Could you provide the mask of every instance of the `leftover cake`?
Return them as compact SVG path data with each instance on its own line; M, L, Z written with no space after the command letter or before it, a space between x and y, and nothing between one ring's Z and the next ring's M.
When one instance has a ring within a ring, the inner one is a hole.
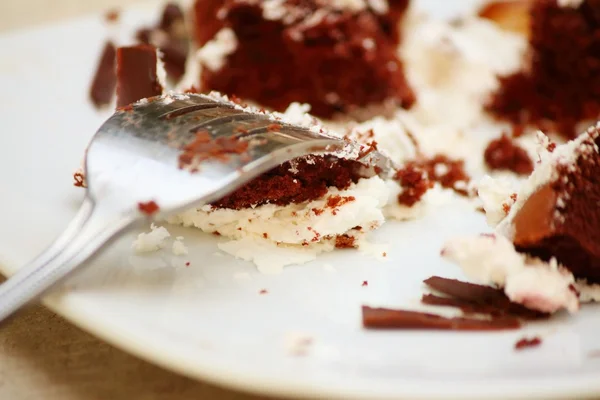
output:
M600 54L597 50L600 43L600 2L596 0L563 1L559 0L534 0L528 9L529 17L529 44L525 61L519 71L500 77L500 86L490 99L486 108L496 117L516 125L529 125L546 131L560 134L567 138L576 137L578 124L596 120L600 115L600 101L597 96L600 91Z

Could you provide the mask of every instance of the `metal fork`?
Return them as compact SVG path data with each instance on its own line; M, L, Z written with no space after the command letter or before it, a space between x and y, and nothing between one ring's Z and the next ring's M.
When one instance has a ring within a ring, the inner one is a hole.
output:
M209 96L191 94L187 95L167 95L139 102L130 107L119 110L101 126L88 147L85 160L86 196L80 209L68 227L51 246L0 286L0 322L28 302L40 296L75 270L107 243L135 224L148 218L138 208L140 203L155 201L160 210L152 216L161 217L214 201L235 190L256 176L284 162L303 155L340 150L350 143L333 137L315 133L306 128L276 122L279 126L273 131L274 121L264 114L243 111L231 103L218 101ZM182 146L193 141L199 130L206 130L212 139L237 137L250 142L245 154L230 155L228 160L205 160L200 166L198 172L192 173L178 166ZM383 170L387 170L389 161L375 153L376 161Z

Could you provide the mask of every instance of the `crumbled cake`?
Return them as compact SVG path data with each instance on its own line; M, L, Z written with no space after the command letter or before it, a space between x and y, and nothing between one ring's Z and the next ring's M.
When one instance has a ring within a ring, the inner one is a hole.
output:
M268 204L279 205L297 204L311 201L321 198L326 195L330 187L334 187L339 190L344 190L364 176L360 172L364 167L359 161L344 159L333 156L307 156L287 162L261 175L232 193L213 203L214 207L232 209L236 210Z
M348 7L345 2L328 2L317 0L291 0L260 2L245 0L196 0L194 7L196 44L201 48L209 46L216 50L226 48L226 52L208 52L214 57L201 57L204 62L200 86L203 91L214 90L252 100L276 110L283 110L293 102L310 103L314 115L328 117L338 113L346 113L354 108L375 104L391 99L408 108L415 101L414 95L404 76L403 65L397 54L397 47L400 40L398 25L408 5L408 0L377 1L361 2L362 7Z
M526 150L517 145L508 135L504 134L499 138L492 140L485 149L484 158L487 166L493 170L508 170L521 175L529 175L533 170L533 163Z
M494 116L515 124L526 124L548 131L559 133L568 138L576 136L578 123L594 120L600 116L600 101L597 96L600 91L600 53L596 50L600 44L600 0L585 0L562 5L556 0L534 0L530 10L530 34L527 61L520 71L500 78L500 87L489 101L488 109Z

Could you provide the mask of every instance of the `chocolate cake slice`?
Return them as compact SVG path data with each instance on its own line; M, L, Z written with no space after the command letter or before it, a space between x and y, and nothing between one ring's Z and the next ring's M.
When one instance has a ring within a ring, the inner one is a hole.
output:
M200 49L198 54L202 64L201 91L214 90L252 100L276 110L284 110L292 102L310 103L313 115L329 117L338 112L345 113L355 108L392 100L408 108L416 99L405 78L402 63L396 54L400 38L398 26L408 5L408 0L333 2L318 0L251 1L247 0L196 0L194 8L195 20L195 40Z
M585 279L590 283L600 283L600 193L600 155L598 150L600 143L599 124L590 128L576 139L564 145L558 146L548 143L542 147L541 159L531 177L517 194L517 199L505 220L497 228L511 239L518 250L545 260L553 258L570 270L576 278Z

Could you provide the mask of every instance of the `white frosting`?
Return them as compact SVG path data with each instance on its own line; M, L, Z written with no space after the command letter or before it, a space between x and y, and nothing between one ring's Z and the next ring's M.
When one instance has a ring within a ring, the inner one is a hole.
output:
M564 308L570 312L576 312L579 308L579 300L577 296L570 288L574 281L573 275L567 270L557 265L556 261L546 262L518 253L511 242L503 236L497 235L482 235L473 237L461 237L453 239L446 243L442 251L443 257L459 265L466 275L479 283L497 285L503 288L510 300L524 305L532 309L551 313Z
M597 130L600 124L591 127L577 138L556 147L553 152L547 150L550 140L541 132L537 132L538 146L538 158L532 173L526 181L522 184L517 193L517 200L511 208L507 216L498 225L496 231L512 239L513 234L512 221L527 199L542 186L559 178L558 166L565 166L574 165L580 156L592 152L598 152L598 148L590 138L598 135Z
M182 255L187 255L188 253L188 248L184 245L183 241L183 237L177 237L175 241L173 241L172 248L172 253L177 256Z
M517 192L513 183L507 179L501 178L493 178L486 174L479 182L477 186L478 195L483 205L486 215L487 222L490 227L495 227L506 217L507 213L505 209L512 207L515 201L510 197Z
M197 60L204 66L213 71L219 71L225 64L226 58L235 51L238 45L237 39L234 31L229 28L222 28L215 36L215 37L206 43L197 53Z
M362 179L343 191L331 187L325 197L309 202L279 206L269 204L238 210L214 208L208 205L197 209L190 209L167 220L172 223L196 227L206 232L214 232L234 241L220 244L221 250L240 258L255 262L262 271L277 272L284 265L304 263L310 261L320 252L333 250L336 235L348 234L358 237L380 226L384 221L383 209L388 200L388 187L382 179L376 176L368 179ZM327 202L330 196L339 196L349 201L343 201L334 208L327 207ZM357 226L363 227L361 232L352 229Z
M152 224L150 232L144 233L140 233L135 240L132 245L136 253L140 253L153 252L158 250L164 247L166 239L170 237L170 234L166 228Z

